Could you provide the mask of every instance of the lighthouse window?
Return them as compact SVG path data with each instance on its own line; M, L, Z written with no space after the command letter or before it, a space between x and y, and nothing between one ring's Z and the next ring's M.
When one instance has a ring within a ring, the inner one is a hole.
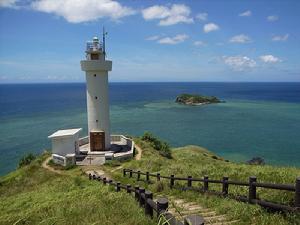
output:
M94 74L94 77L96 77L96 74Z

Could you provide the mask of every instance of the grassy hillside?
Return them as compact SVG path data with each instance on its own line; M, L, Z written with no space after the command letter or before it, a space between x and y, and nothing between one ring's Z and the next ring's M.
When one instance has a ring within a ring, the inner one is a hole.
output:
M158 172L162 175L169 175L174 174L175 176L186 177L190 175L194 177L202 177L207 174L212 179L221 179L224 175L229 176L229 180L248 181L249 176L257 176L258 181L263 182L272 182L277 183L294 184L296 177L300 175L300 170L296 168L275 167L266 165L262 166L232 163L217 156L205 149L195 146L189 146L178 148L172 150L172 160L162 156L153 148L151 144L140 139L135 139L136 143L143 149L142 159L139 161L130 161L123 164L124 168L130 168L143 171ZM227 214L233 219L240 219L240 224L300 224L300 215L287 215L276 213L270 213L258 206L212 196L205 195L193 192L185 192L168 189L168 181L164 181L157 183L153 177L153 183L148 184L143 181L136 181L136 179L123 178L121 170L119 170L110 175L125 183L134 183L147 188L161 195L172 195L196 201L205 206L215 208L218 212ZM289 192L263 189L258 188L258 196L263 199L287 204L291 204L293 200L293 194ZM248 189L243 187L229 186L229 193L248 195ZM216 190L221 190L221 185L216 185L210 184L208 188ZM104 166L108 174L111 169L112 165ZM176 185L184 185L185 181L176 181ZM196 186L201 186L200 182L192 184Z
M41 167L41 162L49 155L45 154L36 160L28 166L23 167L5 176L0 178L0 224L6 225L11 224L38 224L42 225L51 224L97 224L101 225L108 224L121 224L126 225L130 224L151 225L155 224L153 221L145 217L143 211L136 203L134 199L124 192L118 193L111 190L111 187L104 186L96 182L90 182L87 177L82 175L79 168L64 171L64 175L61 175L49 172Z
M21 168L5 176L0 178L0 224L106 224L128 224L155 225L155 221L145 217L143 210L138 205L133 198L124 192L115 193L111 187L105 186L98 182L90 182L79 167L64 171L60 175L41 168L41 164L50 154L44 154L29 165ZM280 183L294 183L296 177L300 175L300 169L292 168L239 164L227 161L202 148L195 146L189 146L173 149L170 156L158 152L165 148L159 148L155 145L140 139L135 139L136 143L143 149L142 160L133 160L122 163L115 161L100 167L115 180L119 180L123 183L137 184L153 191L155 197L159 195L173 196L191 201L197 202L205 207L212 208L220 214L226 214L229 219L239 220L238 224L274 224L279 225L300 224L300 215L273 213L268 212L259 206L240 202L234 200L220 198L216 196L197 193L191 191L183 192L174 189L170 190L168 181L162 181L158 183L152 178L153 182L148 185L144 180L139 181L122 176L122 169L116 169L120 164L125 168L130 168L143 171L159 172L163 175L168 175L201 177L208 174L211 179L220 179L226 174L231 180L248 181L249 176L257 176L258 181ZM258 196L264 199L289 204L293 202L293 194L282 191L258 189ZM248 189L240 187L230 186L229 193L248 195ZM222 186L209 184L209 189L220 190ZM185 185L185 182L176 182L176 186ZM201 186L201 183L193 183L193 186Z

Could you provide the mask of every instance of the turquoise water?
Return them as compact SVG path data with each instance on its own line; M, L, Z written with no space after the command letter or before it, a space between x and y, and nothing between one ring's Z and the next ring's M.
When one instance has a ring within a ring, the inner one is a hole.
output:
M133 135L140 135L146 130L154 133L169 142L172 146L197 145L203 146L227 159L235 161L245 161L255 156L263 157L268 164L294 166L300 166L300 83L182 83L112 83L110 87L111 115L111 124L113 133L121 133ZM30 85L0 85L0 135L1 139L0 152L0 174L4 174L14 169L20 157L27 152L40 152L50 147L50 142L46 137L58 129L83 127L82 136L87 134L85 90L85 84L32 84ZM198 93L209 95L216 95L227 102L202 106L185 106L174 103L175 96L183 92Z

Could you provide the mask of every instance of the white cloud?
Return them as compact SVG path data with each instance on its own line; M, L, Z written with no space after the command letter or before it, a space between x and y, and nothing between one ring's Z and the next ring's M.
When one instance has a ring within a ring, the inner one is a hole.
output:
M229 42L234 43L248 43L252 41L250 37L244 34L240 34L240 35L233 36L229 41Z
M238 71L244 71L249 70L255 67L256 66L256 62L252 59L246 56L223 56L224 63L232 68L233 70Z
M267 17L267 20L271 22L277 21L279 18L279 17L275 15L271 15Z
M288 37L289 39L289 34L286 34L282 36L279 35L275 36L272 37L272 41L287 41Z
M207 20L208 14L206 13L200 13L196 15L196 17L198 20L205 21Z
M209 24L205 24L203 27L203 30L206 34L207 33L214 31L219 30L219 26L217 24L213 23L207 23Z
M107 17L116 20L120 19L120 18L134 14L135 12L134 10L128 7L122 6L119 2L112 0L82 0L78 1L70 0L40 0L32 2L31 7L35 10L48 13L52 13L56 15L64 17L68 22L75 23L79 23L83 22L94 21L100 18Z
M159 39L161 37L159 35L156 35L148 37L145 39L149 41L154 41Z
M179 34L173 37L165 37L158 40L157 43L162 44L172 44L170 45L178 44L184 42L188 37L189 39L189 36L185 34Z
M162 26L167 26L176 24L181 23L192 23L194 22L192 18L190 17L191 11L189 7L183 4L173 4L172 6L168 7L166 6L156 5L143 9L142 12L143 18L146 20L152 20L159 19L159 25Z
M201 46L205 46L207 44L202 41L196 41L192 44L194 44L194 46L201 47Z
M0 7L17 8L15 7L17 7L16 2L17 4L18 0L0 0Z
M252 12L249 10L246 11L241 13L240 12L239 16L244 17L248 17L252 15Z
M272 55L263 55L259 57L261 61L263 61L265 63L277 63L282 61L278 58Z

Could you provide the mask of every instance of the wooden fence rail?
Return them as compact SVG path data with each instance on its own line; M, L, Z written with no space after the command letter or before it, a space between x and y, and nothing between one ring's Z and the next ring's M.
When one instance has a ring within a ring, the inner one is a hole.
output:
M170 188L174 188L175 181L186 181L186 186L182 189L187 190L192 190L214 194L224 197L227 197L252 204L257 204L270 209L277 210L295 212L300 212L300 177L296 178L295 185L289 184L284 184L262 183L257 182L257 178L254 176L249 177L249 182L231 181L225 176L220 180L209 179L209 177L205 176L202 178L193 178L191 175L186 178L180 177L175 177L175 175L163 176L159 173L154 174L154 173L147 172L135 171L131 169L123 169L123 176L126 176L128 172L131 179L133 174L137 174L137 179L140 180L142 175L146 176L146 181L150 183L150 177L155 177L158 182L162 179L166 179L169 180ZM277 203L267 201L257 198L257 188L273 189L294 192L294 201L293 205L285 205ZM228 193L229 185L240 186L248 187L248 196L235 196ZM218 184L222 184L222 191L213 191L208 188L210 183ZM191 186L195 182L203 182L203 188L198 188Z
M158 198L156 202L153 200L153 196L152 192L144 189L144 188L137 186L132 187L130 184L124 185L119 182L116 182L105 177L98 176L89 174L89 180L95 180L101 182L105 185L107 184L115 187L115 191L120 192L123 188L128 194L134 193L135 198L138 202L140 206L144 208L145 214L154 219L154 211L157 219L162 222L158 224L181 225L204 225L204 221L202 217L198 215L192 215L185 217L183 223L175 218L172 214L168 212L168 199L164 197ZM168 221L168 224L163 222Z

